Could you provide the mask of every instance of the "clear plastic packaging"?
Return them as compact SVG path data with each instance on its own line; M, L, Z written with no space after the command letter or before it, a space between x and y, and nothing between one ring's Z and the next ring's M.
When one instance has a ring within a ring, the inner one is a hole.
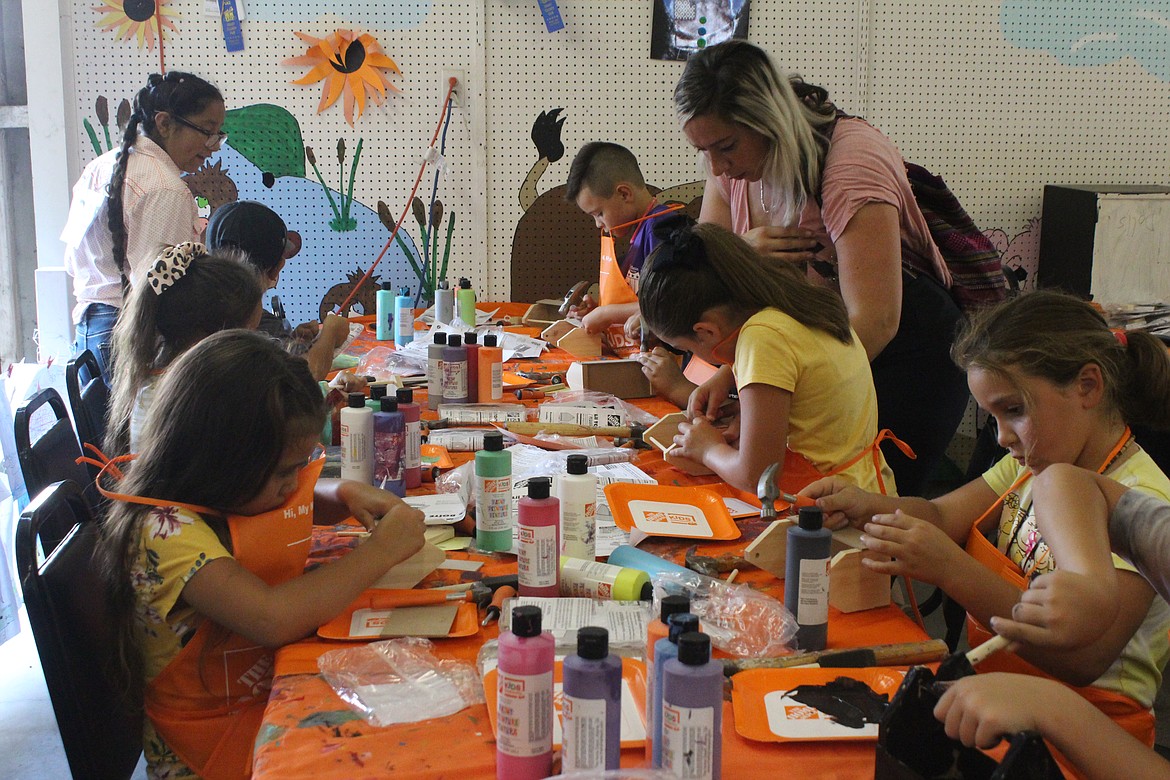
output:
M485 701L481 677L470 663L439 659L432 654L433 643L425 639L409 637L383 641L331 651L321 656L318 663L322 675L340 697L375 726L414 722L451 715L469 706Z
M373 348L362 357L357 365L357 369L361 374L374 376L380 379L387 379L397 375L422 375L426 373L427 363L427 356L424 350L406 348L395 350L380 346Z
M542 406L568 405L572 406L585 405L591 405L610 408L619 408L623 410L629 423L635 422L648 426L652 425L660 419L650 413L611 394L597 391L585 391L567 390L557 393L555 399L546 401Z
M703 632L708 633L714 646L734 656L750 658L780 655L790 651L789 642L795 637L797 626L794 616L778 601L745 585L731 584L693 572L671 572L652 573L651 578L654 585L654 614L658 613L663 595L687 594L691 601L690 611L700 617Z

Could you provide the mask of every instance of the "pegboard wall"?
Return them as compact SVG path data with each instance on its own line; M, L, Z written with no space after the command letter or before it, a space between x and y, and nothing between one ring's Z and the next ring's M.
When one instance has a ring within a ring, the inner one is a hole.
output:
M241 195L268 202L305 236L305 252L290 263L279 287L295 320L314 315L324 288L372 260L388 236L372 211L382 199L399 215L438 117L448 71L463 78L447 141L447 162L437 195L458 216L448 277L470 276L484 299L508 298L514 245L535 234L542 249L526 263L562 264L574 250L596 257L595 230L555 189L564 183L573 154L584 143L602 138L624 144L637 154L648 182L665 189L702 179L702 169L675 122L671 94L683 63L648 59L653 0L559 0L565 29L548 34L535 0L456 2L347 0L325 3L247 0L244 53L226 53L217 18L202 16L203 0L169 0L179 29L165 41L168 68L194 70L222 88L229 110L260 103L276 104L292 115L335 197L344 191L357 140L364 142L352 192L359 230L341 233L329 228L330 206L312 171L278 178L274 188L265 189L260 168L228 146L220 159ZM750 38L770 51L780 65L826 87L837 104L882 128L909 158L943 175L982 228L993 232L1007 260L1034 274L1042 188L1047 183L1165 184L1170 155L1164 131L1170 107L1170 0L979 0L946 6L874 0L752 0ZM280 64L307 49L293 32L322 37L340 27L371 33L404 71L390 80L403 91L348 126L340 103L317 115L320 87L290 84L309 69ZM76 52L77 110L92 122L96 96L129 97L158 66L158 54L99 30L93 0L76 0L70 24ZM417 285L399 247L393 247L379 271L393 283ZM532 132L539 114L560 108L557 120L545 125L539 149ZM417 223L409 215L405 227L412 247L420 242ZM348 157L340 166L336 154L337 139L345 138ZM420 194L429 201L430 171ZM82 163L94 153L85 139Z

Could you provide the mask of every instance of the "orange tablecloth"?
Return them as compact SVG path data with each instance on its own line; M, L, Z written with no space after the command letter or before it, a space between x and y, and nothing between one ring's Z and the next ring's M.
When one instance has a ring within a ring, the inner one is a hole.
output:
M478 705L445 718L381 728L371 726L339 698L317 672L316 659L322 653L347 644L308 639L279 650L273 688L256 745L254 775L258 778L433 778L495 778L495 744L485 705ZM750 777L779 770L793 777L824 780L872 776L874 755L873 742L775 743L752 742L737 735L730 702L725 702L723 720L723 777ZM828 647L839 648L925 640L927 635L896 607L847 614L830 609ZM424 582L424 586L515 571L515 560L510 556L465 554L486 562L478 573L439 570ZM494 623L473 637L435 641L436 653L442 657L473 661L482 643L498 636ZM636 463L662 483L696 484L712 478L694 479L666 465L657 451L641 453ZM741 521L742 539L698 546L702 555L738 554L766 525L759 520ZM337 555L357 541L339 538L328 529L317 529L310 565ZM644 541L643 548L681 562L687 545L679 540L657 539ZM738 582L749 583L782 599L782 584L763 571L744 571ZM642 749L623 751L622 766L635 767L644 765ZM675 410L663 401L638 402L656 415ZM545 354L546 363L571 363L571 356L555 351ZM355 354L377 343L362 336L351 348ZM523 314L523 305L505 304L501 314Z

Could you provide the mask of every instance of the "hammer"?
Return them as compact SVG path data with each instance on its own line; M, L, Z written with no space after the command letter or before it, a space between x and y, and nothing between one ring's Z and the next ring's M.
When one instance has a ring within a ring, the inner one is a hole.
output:
M776 476L781 465L778 461L767 467L761 475L757 485L757 498L762 502L760 518L765 519L776 519L775 501L780 498L794 508L805 506L815 506L815 500L806 496L797 496L780 490L776 480Z

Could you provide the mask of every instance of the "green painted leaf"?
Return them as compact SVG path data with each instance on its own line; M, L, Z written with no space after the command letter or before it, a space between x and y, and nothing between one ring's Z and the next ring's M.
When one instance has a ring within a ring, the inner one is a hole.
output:
M298 122L285 108L271 104L256 104L228 111L223 128L229 135L227 143L261 170L276 176L305 176L305 150Z

